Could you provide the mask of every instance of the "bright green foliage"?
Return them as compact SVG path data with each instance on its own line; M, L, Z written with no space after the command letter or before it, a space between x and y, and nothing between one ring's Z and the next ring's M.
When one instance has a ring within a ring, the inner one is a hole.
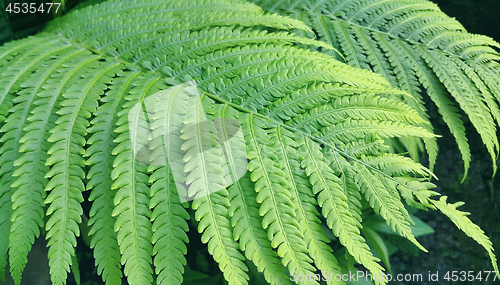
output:
M90 191L89 232L98 271L106 284L121 284L123 274L130 284L182 284L188 246L189 212L192 208L201 237L229 284L249 284L246 261L250 260L270 284L290 284L290 273L311 275L320 271L342 272L330 243L332 233L356 261L377 275L384 271L361 235L361 206L364 199L396 232L421 247L408 226L413 223L400 200L422 209L437 207L487 249L496 269L496 263L489 241L475 225L441 202L432 200L431 172L410 158L388 153L383 139L396 138L417 146L415 138L424 140L431 153L436 150L432 130L420 103L418 80L449 109L443 115L460 122L438 78L446 77L451 67L433 66L431 58L447 57L450 65L457 65L483 90L491 83L476 69L490 60L486 53L474 52L480 60L472 65L436 50L422 49L420 59L403 54L410 43L329 18L308 16L305 22L261 11L257 5L235 0L190 0L186 1L114 0L72 12L50 24L42 34L0 46L0 232L11 232L0 236L0 273L9 260L11 274L18 285L34 240L45 226L49 247L49 264L53 284L66 284L67 273L76 265L75 247L83 212L84 191ZM356 39L382 37L391 44L381 47L380 42L355 43L352 38L327 43L292 34L297 29L310 34L309 24L317 20L332 28L319 33L323 38L337 31L356 30ZM165 89L172 91L168 99L160 98L146 114L151 133L144 133L144 121L134 109ZM238 148L223 143L231 137L231 126L207 123L221 118L239 122L243 137ZM494 146L489 129L495 128L480 107L472 106L468 109L488 125L481 133ZM234 181L242 165L221 159L222 154L246 155L244 176ZM392 76L384 76L344 64L332 45L345 53L347 60ZM452 94L463 97L463 104L481 99L463 91L470 85L459 84ZM495 99L484 95L484 102L493 104ZM310 45L320 48L324 53L309 50ZM493 61L484 72L496 70ZM443 83L449 89L456 82ZM186 194L195 200L186 203ZM408 76L408 65L415 72ZM461 123L454 126L463 132Z
M322 209L328 226L332 229L334 234L339 237L341 244L343 244L356 261L362 264L372 272L381 276L383 269L375 262L380 261L372 255L359 232L360 225L358 221L354 219L348 208L347 198L342 191L339 177L335 175L334 171L329 167L318 146L305 137L301 151L306 157L302 163L306 172L310 176L310 181L313 187L313 193L318 194L318 202Z
M92 145L87 148L84 156L89 158L86 161L86 165L92 165L86 177L90 180L86 185L86 189L93 189L88 200L93 201L88 224L92 226L89 233L92 237L91 247L94 248L94 253L99 274L102 274L104 280L110 279L110 283L120 282L122 274L120 266L120 253L117 241L117 237L114 230L115 218L111 215L114 207L113 201L115 192L111 190L112 180L108 179L113 171L113 157L110 152L117 146L113 139L116 139L116 134L113 130L115 126L117 114L121 107L125 91L130 87L131 82L138 74L138 72L118 72L111 82L110 89L101 99L102 104L97 109L95 113L95 119L91 121L92 126L87 130L91 136L86 143Z
M157 165L151 165L148 172L152 173L149 180L151 192L150 208L153 212L151 218L153 222L152 231L153 231L152 242L154 244L153 253L155 256L154 262L155 266L155 271L158 276L157 282L161 284L177 284L182 282L182 276L186 262L184 255L188 252L184 243L189 242L186 233L189 227L186 221L190 216L182 206L170 166L177 161L182 161L182 153L176 152L173 149L175 145L171 143L170 135L180 135L180 129L174 124L166 124L165 130L158 127L164 121L172 120L179 114L181 119L186 112L187 106L185 96L172 96L173 102L158 102L157 106L169 106L172 108L162 108L150 116L152 127L154 133L161 131L163 132L162 136L158 136L152 144L150 150L169 154L170 162L166 161ZM166 159L166 156L157 156L161 159ZM179 92L178 88L173 92Z
M388 80L393 87L409 92L401 98L423 118L428 121L423 95L426 93L438 108L439 112L455 137L463 158L466 177L471 157L463 123L457 107L463 110L479 133L493 160L497 158L499 150L495 121L500 122L500 110L498 104L500 97L500 87L497 80L500 76L499 53L500 44L486 36L469 34L460 23L441 12L437 5L427 0L382 1L378 0L252 0L264 9L302 20L312 29L313 33L298 31L299 34L326 42L339 50L343 57L331 51L323 51L352 66L374 71ZM434 139L424 139L425 147L428 153L432 170L437 154L437 145ZM402 141L414 159L418 159L418 141L403 139ZM425 129L432 130L431 124L421 124Z

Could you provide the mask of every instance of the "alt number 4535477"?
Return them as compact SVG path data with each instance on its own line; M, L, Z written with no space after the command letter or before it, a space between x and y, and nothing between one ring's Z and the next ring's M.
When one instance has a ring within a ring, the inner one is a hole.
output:
M57 13L61 5L61 3L9 3L7 7L6 6L6 11L9 13L14 13L16 14L21 13L25 14L30 13L32 14L37 13Z

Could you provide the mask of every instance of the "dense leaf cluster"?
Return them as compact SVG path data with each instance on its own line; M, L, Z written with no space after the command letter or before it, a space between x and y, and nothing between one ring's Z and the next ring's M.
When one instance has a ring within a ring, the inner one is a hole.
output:
M438 104L458 141L467 162L469 157L463 126L449 99L448 89L476 126L493 156L498 151L492 116L497 119L495 82L488 74L498 71L493 51L484 44L494 44L491 40L460 31L457 23L443 18L432 4L425 1L391 1L390 8L402 7L392 22L377 1L331 1L327 10L322 2L286 4L296 19L265 12L254 4L233 0L191 0L187 1L113 0L71 12L50 24L41 34L0 46L0 231L11 235L0 235L0 270L9 262L12 276L19 285L31 246L43 227L48 238L50 271L53 284L64 284L74 261L76 241L82 221L83 191L90 191L89 233L98 271L107 284L121 284L122 271L130 284L181 284L183 279L189 214L186 207L192 207L203 239L229 284L246 284L249 279L244 261L251 260L270 284L289 284L288 271L313 275L316 271L341 272L324 228L328 228L354 259L375 274L384 272L361 234L361 204L366 201L394 230L424 250L411 232L412 221L401 200L413 207L440 210L489 252L495 269L497 265L488 237L452 204L432 199L431 172L408 157L388 153L383 140L400 137L411 151L421 138L434 158L437 147L421 102L421 85ZM249 172L230 186L226 184L239 169L237 164L218 165L217 157L233 149L223 143L229 131L221 127L212 136L219 148L203 149L206 130L187 127L208 119L236 119L243 134ZM161 109L149 118L156 136L148 145L153 163L136 159L134 136L141 126L130 121L130 111L148 97L164 89L174 90L169 99L157 102ZM441 20L457 29L434 35L428 18L413 22L415 11L404 8L410 2L437 15L432 25L445 26ZM190 103L180 84L195 81L200 100ZM324 42L294 34L297 29L308 35L315 31ZM178 149L168 143L172 135L184 141ZM338 50L354 68L335 59ZM188 203L182 200L179 189L195 200ZM378 29L375 24L394 31L394 35ZM208 188L224 188L207 196ZM185 171L174 178L179 167ZM355 67L371 69L385 76Z

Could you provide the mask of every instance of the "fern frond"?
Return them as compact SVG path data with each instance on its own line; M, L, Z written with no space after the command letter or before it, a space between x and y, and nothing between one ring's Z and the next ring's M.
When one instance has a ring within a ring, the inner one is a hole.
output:
M453 97L466 112L491 111L491 115L474 114L474 124L492 124L500 119L498 82L482 79L489 74L499 74L492 42L484 38L466 36L462 27L424 0L410 5L404 1L349 0L337 1L267 1L265 6L280 10L284 15L269 14L256 5L236 0L189 0L185 1L113 0L75 10L49 24L44 33L0 47L0 175L0 228L10 232L10 241L0 236L0 271L8 246L12 274L18 284L32 243L47 217L51 276L54 284L65 284L70 267L76 273L75 245L82 213L83 191L90 190L89 224L97 270L107 284L121 283L123 269L128 284L181 284L187 260L188 203L194 211L201 237L229 284L247 284L250 278L245 262L250 259L270 284L290 284L287 272L312 276L318 271L341 272L318 212L326 218L326 225L353 257L373 274L381 275L383 270L360 234L363 195L394 230L418 245L409 227L411 219L401 202L401 197L414 207L432 208L433 185L426 180L432 173L409 158L388 154L382 140L389 138L402 139L414 157L424 142L432 161L437 149L422 103L425 89L439 107L459 143L464 159L470 158L462 122L454 106ZM480 132L493 155L498 151L493 125ZM345 59L353 65L373 70L379 74L345 65L335 49L346 52ZM450 97L446 90L451 85L455 89ZM412 19L426 11L421 20ZM315 34L327 42L316 41Z
M334 172L340 174L340 178L339 185L347 200L348 209L351 215L357 222L356 225L359 229L362 221L362 213L361 209L362 207L361 200L362 200L360 188L355 182L354 178L355 174L354 170L352 169L352 165L348 163L346 159L338 153L333 151L332 149L328 148L323 154L326 162Z
M137 44L129 46L119 42L108 47L99 47L108 53L122 57L128 61L137 62L145 62L147 68L155 70L176 62L181 62L193 57L193 53L203 51L207 53L226 47L231 47L235 45L244 45L258 43L267 43L277 41L291 43L301 43L315 45L328 49L332 48L323 43L305 38L301 38L287 32L279 32L271 33L254 29L234 26L225 26L209 28L198 31L191 32L191 28L183 33L180 26L175 26L169 36L149 39L142 44ZM180 46L191 46L192 49L187 49L183 52L179 50ZM168 58L164 55L172 52L172 56ZM125 39L122 41L129 40L133 40L133 36L132 39Z
M345 85L326 83L320 83L318 84L310 84L282 97L269 106L269 111L266 115L276 120L281 120L288 121L297 115L305 113L309 109L323 105L335 99L347 96L355 95L359 92L365 93L357 87L353 87L349 85ZM400 91L389 89L385 89L377 90L373 88L368 88L364 91L369 94L365 96L373 98L375 94L381 97L388 97L399 93Z
M409 124L418 124L424 122L415 111L402 103L398 101L381 98L377 96L357 95L352 95L336 98L327 104L314 108L310 108L308 112L303 115L297 116L292 119L294 127L302 129L303 128L311 130L318 130L323 126L335 124L342 122L349 118L353 120L393 121L396 121Z
M356 174L356 181L371 207L386 220L387 224L391 226L392 229L412 242L423 251L427 252L427 250L416 240L411 231L409 224L413 223L406 212L398 196L394 197L392 192L390 193L380 179L364 166L357 163L355 168Z
M350 37L351 24L343 22L333 22L333 27L337 35L337 37L340 46L346 59L346 63L347 63L351 66L368 70L372 70L371 69L368 63L369 62L364 53L363 48L355 39Z
M153 222L153 237L152 241L154 245L153 252L155 256L154 263L156 271L158 284L182 284L184 269L186 264L186 260L184 256L187 252L187 248L185 244L189 242L186 233L188 230L188 225L185 220L189 219L189 215L180 202L179 195L175 188L176 186L173 182L173 178L172 173L164 174L168 167L162 167L154 171L156 173L150 177L153 179L158 178L151 187L152 197L150 206L153 210L152 218ZM159 178L160 174L167 178Z
M453 59L434 52L419 49L418 51L427 63L433 70L454 97L461 107L468 115L471 121L476 127L492 158L496 158L499 146L496 135L495 125L490 111L481 98L482 97L478 89L462 70L458 67Z
M272 250L271 242L267 238L265 230L261 227L262 219L259 215L258 203L256 201L256 194L254 191L254 184L250 179L249 174L240 179L234 184L228 188L230 204L229 213L232 217L231 224L234 228L233 233L235 240L239 241L240 249L245 252L245 256L254 262L260 272L263 272L266 279L270 284L290 284L287 277L276 252Z
M112 215L114 206L113 201L115 192L111 190L112 182L109 178L113 169L113 160L112 151L117 145L113 142L117 134L113 132L116 122L116 115L121 109L120 105L133 80L137 77L138 72L128 71L118 71L118 77L112 79L109 89L100 100L103 104L95 110L95 117L87 131L92 135L87 142L89 146L86 150L84 156L89 158L84 163L91 166L87 174L86 190L92 190L88 201L93 201L89 217L90 235L92 235L91 246L94 250L94 255L98 269L98 274L102 275L103 281L107 284L113 284L121 282L122 273L120 263L120 252L114 227L116 220Z
M4 48L1 57L3 58L7 56L12 57L8 62L8 68L3 69L0 91L0 106L4 105L8 94L12 94L20 88L20 84L24 81L21 77L27 78L27 71L34 68L47 56L57 48L67 44L56 37L44 38L40 37L36 37L27 43L25 42L21 44L12 44L13 48ZM42 40L45 42L34 49L29 49L28 44L32 44Z
M415 110L427 121L422 95L426 92L438 107L439 111L455 137L463 158L466 176L469 168L470 151L460 117L456 113L453 106L456 101L480 134L493 160L498 156L498 139L493 135L494 126L498 125L498 97L492 98L491 93L497 92L499 86L490 79L499 77L491 68L498 69L500 56L498 50L500 44L485 36L469 34L460 23L441 12L438 6L427 0L404 1L356 0L328 1L316 0L309 1L299 0L289 0L273 2L253 0L266 10L308 19L307 23L314 33L299 33L312 38L318 33L319 39L339 49L344 55L346 63L352 66L374 71L384 76L392 85L408 92L412 97L404 97L407 104ZM429 158L431 170L437 157L437 145L435 139L423 139ZM403 142L414 159L418 157L418 140L406 138ZM431 125L423 125L428 131L433 130ZM493 162L493 167L496 172L496 166ZM492 121L492 116L497 122Z
M381 155L369 157L363 155L361 159L369 165L375 168L380 170L388 175L393 176L399 176L407 174L418 174L423 177L427 177L433 175L433 173L423 166L413 161L412 159L394 154L385 153Z
M421 93L421 88L417 78L417 75L411 65L411 60L398 45L394 45L390 40L388 40L386 35L374 32L371 32L372 37L378 45L385 53L386 58L390 65L391 66L386 68L390 70L392 69L394 73L394 79L398 81L392 85L400 87L399 89L407 91L411 96L403 96L405 102L413 109L418 112L419 116L423 118L427 124L422 124L418 125L429 131L433 132L432 125L428 122L429 117L426 112L426 111ZM437 145L436 138L428 138L423 140L429 157L430 170L432 170L437 158L438 147ZM401 141L409 151L411 156L414 160L418 161L418 148L417 146L421 139L415 139L409 142L407 140L401 140Z
M250 114L242 125L247 145L247 155L249 162L248 168L251 173L250 177L255 184L255 190L258 194L257 201L261 204L259 213L263 218L262 225L264 229L267 229L268 237L272 244L273 248L277 248L278 254L282 259L283 265L288 266L290 272L295 272L299 274L313 274L314 268L311 264L312 260L307 255L308 250L300 230L300 226L295 218L295 208L291 199L290 200L289 184L284 178L284 173L281 169L281 165L277 162L276 150L277 146L270 144L270 138L276 136L275 130L266 130L269 123L255 118ZM313 281L315 285L318 282Z
M437 188L435 187L437 186L429 182L416 180L411 177L407 176L401 176L394 179L400 183L396 187L401 195L405 200L407 204L415 208L420 209L426 210L433 207L429 198L433 196L439 195L440 194L429 189ZM414 201L416 196L419 202Z
M44 164L47 158L48 144L44 141L48 140L48 131L50 127L48 121L50 117L55 117L51 113L53 105L57 99L57 95L50 98L52 104L43 107L42 101L39 97L47 86L46 81L57 72L63 62L76 55L80 51L70 48L66 48L56 52L57 56L53 55L54 59L48 63L21 85L26 88L22 91L26 95L18 97L20 103L16 107L24 106L24 113L19 109L14 113L18 116L15 120L19 128L23 129L24 136L18 140L20 144L18 157L14 163L13 177L17 177L11 185L15 188L12 197L13 204L12 224L10 230L10 268L15 281L18 285L21 280L21 274L27 262L27 256L35 237L39 237L40 229L43 225L45 192L43 190L48 181L44 176L48 169ZM49 110L37 118L36 114L44 107L48 107ZM27 119L28 112L33 113ZM17 123L23 121L25 125Z
M90 124L87 120L97 107L97 102L106 87L104 83L109 81L114 68L119 64L115 61L111 60L101 63L95 60L99 58L90 54L85 54L86 68L103 68L97 76L92 72L84 69L74 75L82 78L76 85L69 87L63 95L64 99L58 112L60 116L55 123L55 127L50 131L51 135L47 140L53 144L47 153L51 156L47 159L46 164L52 167L46 175L49 180L45 189L50 192L44 201L48 206L47 213L50 217L46 225L49 250L49 265L51 269L51 279L54 284L64 284L72 262L71 257L75 255L76 238L79 234L78 225L81 221L82 209L80 205L83 200L82 193L85 189L82 179L86 178L83 169L84 161L81 155L84 153L85 135L87 134L86 127Z
M411 57L406 57L407 61L415 71L419 81L426 90L428 95L438 108L438 112L442 115L443 119L448 126L457 143L459 149L462 155L462 159L464 162L464 169L466 174L470 163L470 151L465 132L465 128L458 112L458 110L448 96L448 93L445 86L440 82L438 77L431 70L424 60L415 55ZM402 49L409 54L416 53L410 47L399 40L387 43L393 46ZM436 155L429 152L430 159ZM433 166L431 163L430 167L431 171Z
M314 27L314 31L316 32L316 36L318 40L325 42L332 46L337 50L340 51L341 49L337 34L332 31L336 28L334 22L330 21L328 16L324 15L319 15L308 13L289 14L290 17L296 17L300 19L306 23L310 27ZM336 53L332 53L332 51L322 51L325 53L335 57L337 60L345 62L346 58L342 54ZM313 35L302 33L299 31L295 31L305 37L313 37ZM280 3L277 0L276 3Z
M157 97L152 112L149 117L153 136L150 146L151 151L150 158L152 163L147 170L152 173L149 180L152 184L150 206L152 210L153 232L152 241L154 245L153 249L155 270L158 277L157 284L181 284L183 280L184 267L187 263L184 255L188 252L185 243L189 242L186 233L189 229L186 221L190 217L182 204L180 198L185 196L185 190L181 183L185 181L185 176L178 170L184 167L179 163L183 158L180 143L174 139L181 135L182 120L186 118L188 96L184 92L184 85L167 89L170 95Z
M1 156L0 161L1 165L0 170L0 174L2 178L0 186L0 198L7 200L2 205L1 209L7 217L11 216L13 206L19 207L10 203L12 193L11 186L13 179L12 172L14 169L14 163L19 155L20 140L24 133L23 128L32 106L31 105L35 98L36 88L26 88L31 87L30 84L22 84L25 79L32 82L37 88L36 80L42 81L46 78L46 74L41 73L29 78L26 71L35 69L39 62L45 60L58 51L66 48L67 44L60 41L52 40L31 52L27 52L21 56L17 60L26 60L30 63L26 66L20 65L15 59L11 62L14 67L9 73L4 73L6 81L6 86L5 92L0 97L6 98L8 93L24 87L24 90L17 92L17 97L13 99L14 105L10 111L11 113L7 118L4 125L0 128L0 132L4 133L0 139L3 144L0 149ZM7 239L2 239L0 245L0 254L3 255L0 265L3 271L4 262L9 244ZM22 259L25 259L29 250L31 239L34 243L33 237L25 241L29 243L24 248L26 255L20 254L21 259L20 262L22 268L25 263ZM7 219L0 224L5 231L10 233L11 223L11 219ZM16 281L20 281L19 271L16 275ZM18 226L17 222L14 226ZM13 253L14 257L17 254ZM41 78L36 78L42 76Z
M330 241L325 235L324 231L319 225L320 221L317 216L319 215L316 209L317 202L314 198L315 193L311 190L311 185L305 170L301 166L301 158L297 150L299 146L295 141L297 136L289 130L277 127L276 137L281 153L280 161L288 161L288 163L282 165L282 169L285 175L285 179L290 182L290 188L291 200L295 206L297 218L309 252L317 268L322 272L327 272L334 275L342 273L335 257L333 256L331 247L327 246ZM333 283L333 280L328 280L328 284Z
M294 86L294 88L306 86L314 82L338 82L352 84L352 79L344 76L343 72L351 73L355 70L347 70L343 67L338 66L338 62L321 57L316 58L311 56L315 55L298 49L292 49L285 53L258 53L252 58L244 62L237 61L218 69L209 70L206 75L209 75L211 80L203 78L201 85L213 83L214 87L207 91L216 92L222 98L230 100L250 109L261 112L265 112L264 106L270 105L273 101L277 100L285 94L289 92L290 87ZM371 77L366 80L357 81L355 85L370 87L381 89L385 87L380 79L381 78ZM241 90L247 90L250 94L244 99L240 98ZM317 62L319 58L326 60L324 65ZM274 86L266 88L265 82L270 82ZM295 64L288 60L289 57L295 57ZM265 59L269 62L263 66L261 59ZM234 77L235 72L242 75L238 77ZM205 78L205 73L201 75ZM222 81L220 77L224 77Z
M350 156L357 157L359 158L362 154L369 155L377 155L386 152L389 148L384 141L377 138L375 134L373 137L368 137L358 140L350 142L347 144L338 143L339 150L340 149Z
M436 136L422 128L411 125L398 122L366 120L356 120L348 118L345 121L325 127L321 128L322 140L339 141L346 143L363 138L370 134L375 134L382 138L386 138L406 136L411 136L429 138L435 137Z
M310 31L310 28L301 21L296 20L276 14L259 11L231 11L217 12L212 13L207 17L202 17L202 15L206 15L206 9L197 12L191 11L185 14L196 17L192 22L197 24L196 29L199 29L211 26L230 26L234 25L245 26L254 26L258 25L281 30L290 30L297 29ZM184 15L180 14L178 18L183 18ZM203 27L198 25L203 24ZM249 6L253 4L248 3Z
M118 115L116 131L118 135L114 142L118 144L111 153L115 156L111 177L114 181L110 189L117 191L114 197L114 208L112 214L117 219L113 229L117 232L117 238L121 255L121 264L125 266L124 272L129 284L150 284L153 280L151 265L152 261L153 247L151 243L152 236L151 213L149 206L150 202L147 171L147 165L137 160L135 150L148 146L140 145L141 141L132 141L132 139L142 135L139 117L134 117L129 124L128 114L135 104L142 101L147 94L154 93L152 87L158 82L159 77L147 73L136 78L129 95L125 97L126 102ZM140 113L130 113L137 116Z
M450 218L453 223L467 235L472 238L482 246L486 249L491 260L492 265L498 276L498 267L496 258L493 252L493 247L491 242L481 229L476 225L467 217L470 213L457 210L458 207L464 204L463 202L459 202L452 204L447 203L447 196L442 196L439 201L434 200L430 200L434 206L440 210L443 214Z
M266 232L262 227L262 219L259 215L259 208L256 200L257 195L254 189L255 185L247 172L244 176L239 179L232 185L227 188L229 195L228 199L230 203L229 212L233 228L233 236L235 240L239 242L240 249L245 252L245 256L254 263L259 272L263 272L266 281L272 284L290 284L276 252L272 248L271 242L267 238ZM235 181L234 175L240 172L242 166L246 166L246 161L243 163L237 159L245 148L244 142L235 141L231 141L231 147L226 143L223 144L223 150L228 158L233 158L227 160L228 168L226 175L226 181ZM237 120L241 114L233 108L227 105L217 106L215 116L222 118L232 119ZM222 124L218 130L219 138L221 142L225 142L229 140L230 133L233 132L226 124Z
M247 284L248 277L246 273L248 269L243 262L244 257L238 250L238 245L235 241L229 228L230 223L228 210L229 206L228 192L224 189L226 185L223 162L219 149L210 144L208 150L203 149L207 144L206 139L212 137L215 142L219 140L216 133L209 126L204 117L206 111L209 115L215 111L202 107L202 101L195 96L186 101L190 107L187 112L183 128L179 131L182 133L181 138L185 141L181 147L186 153L184 157L185 164L184 169L186 175L187 195L194 198L192 206L195 211L195 219L200 222L197 228L202 235L202 242L208 243L208 250L218 264L226 279L231 284Z
M318 202L327 221L327 225L331 228L335 236L339 237L341 243L356 260L375 274L382 276L384 269L377 264L379 260L373 256L364 240L359 233L359 229L360 225L358 220L353 218L349 210L347 199L340 186L340 180L326 162L317 145L306 138L302 138L301 149L301 153L308 154L301 163L305 170L313 187L313 192L318 195ZM384 280L380 280L379 284L385 284Z

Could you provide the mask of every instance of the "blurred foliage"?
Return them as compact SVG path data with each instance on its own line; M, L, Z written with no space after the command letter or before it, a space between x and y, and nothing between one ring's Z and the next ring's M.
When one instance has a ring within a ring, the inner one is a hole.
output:
M0 0L0 45L9 41L23 38L35 34L44 28L48 22L67 13L78 5L87 5L103 1L101 0L29 0L31 1L23 0ZM39 6L38 4L47 3L47 2L56 3L61 3L61 9L59 9L58 13L40 13L38 12L33 14L29 13L25 14L21 13L13 14L15 13L8 13L6 10L9 4L16 3L35 3Z
M496 15L500 9L500 0L431 0L436 3L444 12L460 21L469 32L487 35L500 42L500 18ZM54 15L47 15L44 17L29 15L32 21L20 21L18 17L17 25L13 22L17 19L10 19L11 24L5 19L9 19L9 15L5 12L5 8L12 0L0 0L0 45L10 40L22 38L28 35L34 34L43 28L47 22L53 19ZM86 5L101 1L97 0L66 0L67 3L66 12L78 5ZM31 24L28 28L24 26ZM41 0L32 0L36 2Z
M497 41L500 41L500 18L496 15L500 10L500 0L431 0L436 3L444 12L460 21L469 32L487 35L493 38ZM16 30L19 27L11 26L6 20L10 16L5 12L5 8L12 0L0 0L0 45L10 40L22 38L28 35L34 34L43 28L45 23L51 20L50 16L40 19L36 19L36 24L24 29ZM66 10L69 11L77 5L87 5L88 3L101 2L98 0L66 0L67 4ZM21 24L30 23L30 20ZM36 2L41 0L32 0Z
M473 33L486 35L491 37L500 42L500 19L498 16L498 12L500 12L500 0L431 0L439 5L440 8L448 15L456 18L469 32Z

